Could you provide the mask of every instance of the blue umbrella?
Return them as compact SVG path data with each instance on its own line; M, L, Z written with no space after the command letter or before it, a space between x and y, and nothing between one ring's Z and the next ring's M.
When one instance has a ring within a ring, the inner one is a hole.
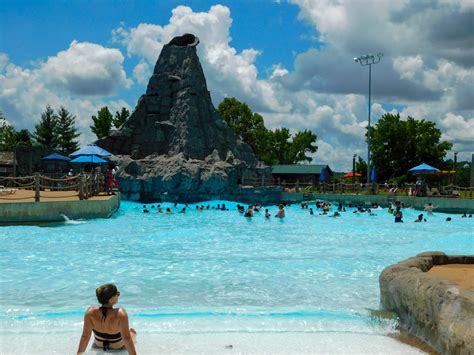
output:
M423 163L419 165L410 169L409 172L418 173L424 173L437 172L440 170L427 164Z
M375 166L374 166L371 173L371 180L372 182L376 182L377 178Z
M78 150L71 154L70 155L71 157L75 157L85 155L93 155L103 157L107 156L111 156L112 154L104 149L94 144L90 144Z
M107 161L95 155L82 155L70 161L72 163L81 163L94 164L98 164L107 163Z
M320 173L319 180L320 182L324 182L326 179L325 173L325 169L322 169Z
M42 160L47 161L49 160L54 161L68 161L72 160L70 158L57 153L54 153L42 158Z

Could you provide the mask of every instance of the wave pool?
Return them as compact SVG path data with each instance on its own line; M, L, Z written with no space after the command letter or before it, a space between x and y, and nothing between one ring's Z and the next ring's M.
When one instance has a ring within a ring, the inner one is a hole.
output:
M379 274L387 266L424 251L441 251L451 254L474 254L473 219L451 214L452 222L446 222L447 214L436 213L425 223L412 223L420 211L404 209L404 223L395 224L386 209L374 210L375 216L355 213L350 208L338 218L331 218L315 209L314 217L297 205L286 208L285 220L265 219L263 211L248 219L237 212L236 203L225 201L210 201L202 204L213 206L224 203L231 211L205 210L199 213L192 204L185 214L159 214L148 204L149 213L143 213L142 204L123 202L119 211L110 219L75 221L37 226L0 226L0 354L62 354L76 352L81 333L83 314L88 305L96 305L95 288L104 283L116 283L121 293L119 305L127 308L131 325L138 330L137 352L142 353L200 353L204 354L251 353L259 354L346 353L421 353L416 349L386 336L396 332L396 321L371 318L371 310L379 309ZM184 206L164 203L160 206L177 212ZM268 207L274 216L278 208Z

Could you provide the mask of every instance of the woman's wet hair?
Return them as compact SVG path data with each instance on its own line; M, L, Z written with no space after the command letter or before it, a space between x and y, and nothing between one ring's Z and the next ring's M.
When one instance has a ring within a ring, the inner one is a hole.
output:
M118 294L118 290L115 284L106 284L101 286L96 289L96 295L98 302L102 305L100 308L103 318L103 320L105 320L107 315L107 307L104 306L108 303L110 299Z

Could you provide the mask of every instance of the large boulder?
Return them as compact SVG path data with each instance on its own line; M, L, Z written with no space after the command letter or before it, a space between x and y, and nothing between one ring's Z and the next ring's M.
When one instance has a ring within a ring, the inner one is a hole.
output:
M148 200L162 199L164 193L172 193L176 196L203 194L212 198L219 198L236 190L242 179L258 181L271 177L270 168L261 163L247 144L240 140L225 122L213 106L196 49L200 39L190 33L172 39L162 50L148 84L146 94L141 96L134 111L126 122L107 137L95 143L116 155L115 160L119 167L118 178L123 192L133 191L130 195L133 199Z

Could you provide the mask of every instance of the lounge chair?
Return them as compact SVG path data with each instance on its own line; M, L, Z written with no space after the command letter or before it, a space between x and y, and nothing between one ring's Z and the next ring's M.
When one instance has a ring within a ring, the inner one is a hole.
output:
M438 189L436 188L431 188L430 195L433 196L440 196L440 193Z
M1 185L0 186L0 194L12 194L16 193L17 189L11 188L6 188L5 186Z

